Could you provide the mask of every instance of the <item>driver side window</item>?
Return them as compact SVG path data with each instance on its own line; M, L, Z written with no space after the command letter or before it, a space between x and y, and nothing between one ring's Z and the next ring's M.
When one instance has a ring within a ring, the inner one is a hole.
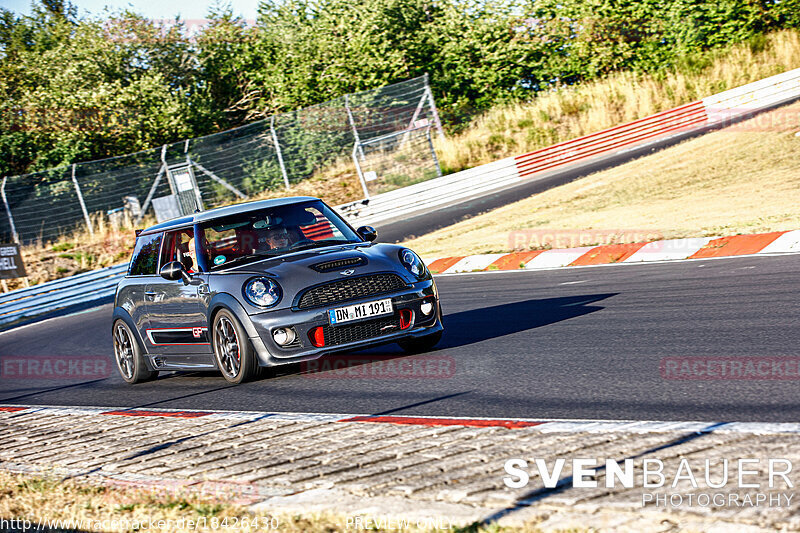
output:
M161 265L174 261L182 263L187 272L193 273L197 271L197 263L195 249L195 242L193 229L186 229L167 233L165 244L162 250Z

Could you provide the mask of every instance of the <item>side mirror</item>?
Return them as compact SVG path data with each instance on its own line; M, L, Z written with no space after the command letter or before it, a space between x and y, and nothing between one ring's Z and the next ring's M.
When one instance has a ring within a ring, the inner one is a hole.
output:
M177 261L172 261L162 266L159 273L162 278L171 281L177 281L182 279L187 285L191 280L192 278L181 263Z
M370 226L361 226L356 230L357 234L361 237L366 241L371 242L377 239L377 231L374 227Z

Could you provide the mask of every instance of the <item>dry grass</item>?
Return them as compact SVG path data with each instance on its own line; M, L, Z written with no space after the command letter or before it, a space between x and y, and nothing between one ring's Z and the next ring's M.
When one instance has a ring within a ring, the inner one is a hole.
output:
M685 65L658 76L643 76L626 72L613 75L601 81L563 88L540 96L529 102L496 107L474 120L462 134L435 141L438 155L446 174L473 167L505 157L521 154L559 142L595 132L640 118L773 75L800 67L800 34L795 31L782 31L767 36L761 46L739 45L727 50L715 52L704 65Z
M622 234L642 234L650 232L670 238L764 232L781 230L800 229L800 137L795 135L800 129L800 104L796 103L727 128L533 196L405 243L427 258L469 254L511 251L517 247L512 232L531 230L621 230ZM586 245L599 242L581 242Z
M15 474L0 470L0 520L27 519L35 526L38 520L82 520L82 531L130 531L145 530L178 532L187 531L277 531L285 533L331 533L341 531L367 531L362 527L347 527L346 517L333 515L311 514L298 515L255 513L245 506L224 498L199 495L185 491L181 494L173 491L121 488L83 483L71 480ZM459 531L474 533L513 531L509 528L470 526ZM531 526L512 529L524 533L534 533L539 530ZM423 532L412 520L405 531ZM274 519L277 530L265 525ZM252 525L257 517L259 527L244 527ZM392 531L371 527L368 531Z
M82 531L132 531L135 527L120 527L124 520L134 526L136 522L147 524L151 520L170 520L206 518L206 520L253 516L240 506L224 501L196 495L170 495L142 489L120 489L103 486L94 486L71 481L61 481L57 478L38 477L13 474L0 470L0 517L5 519L24 518L35 522L39 520L84 520ZM106 527L85 527L95 521L107 521ZM191 528L172 527L161 530L187 531ZM111 527L110 520L117 520L117 527ZM207 527L197 530L208 531L212 529Z
M321 198L331 205L338 205L364 198L363 190L352 160L348 158L342 158L325 168L317 172L313 177L291 185L290 189L266 190L251 198L255 200L293 196L313 196Z

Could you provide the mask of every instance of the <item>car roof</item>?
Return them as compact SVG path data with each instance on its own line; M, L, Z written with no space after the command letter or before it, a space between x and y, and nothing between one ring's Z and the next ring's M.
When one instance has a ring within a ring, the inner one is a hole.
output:
M319 198L313 197L289 197L254 201L216 208L169 220L150 227L142 231L139 235L143 235L187 227L197 223L255 210L295 204L310 201L319 200Z

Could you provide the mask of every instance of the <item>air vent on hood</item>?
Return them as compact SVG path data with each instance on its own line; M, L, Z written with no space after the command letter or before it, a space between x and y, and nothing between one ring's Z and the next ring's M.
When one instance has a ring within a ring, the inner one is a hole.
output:
M326 272L340 269L348 267L362 265L367 263L366 259L362 257L349 257L351 258L346 258L335 260L319 263L309 266L318 272Z

